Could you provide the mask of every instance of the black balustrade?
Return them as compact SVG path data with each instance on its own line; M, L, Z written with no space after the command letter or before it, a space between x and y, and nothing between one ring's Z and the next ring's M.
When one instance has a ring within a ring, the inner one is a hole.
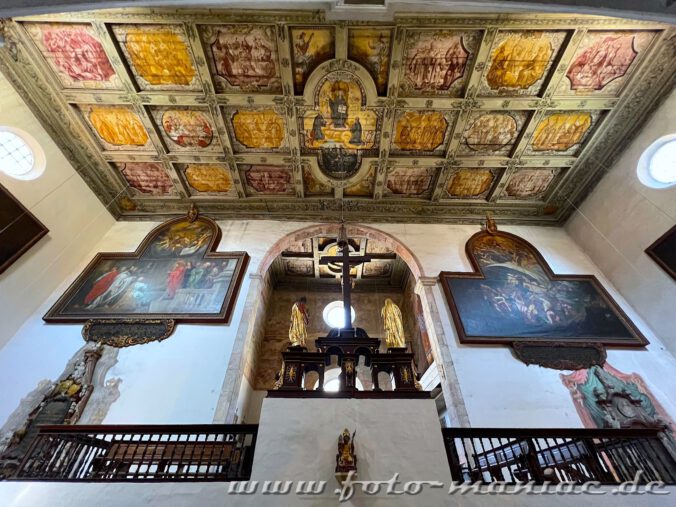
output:
M17 470L10 480L119 482L124 481L227 481L246 480L250 477L258 425L98 425L55 425L39 427L39 431Z
M676 462L667 447L673 444L668 433L645 429L503 429L463 428L443 428L443 435L453 480L460 482L501 482L512 483L533 481L538 484L548 481L553 483L572 482L580 484L596 480L603 484L619 484L623 482L636 480L641 485L655 480L668 484L676 484Z

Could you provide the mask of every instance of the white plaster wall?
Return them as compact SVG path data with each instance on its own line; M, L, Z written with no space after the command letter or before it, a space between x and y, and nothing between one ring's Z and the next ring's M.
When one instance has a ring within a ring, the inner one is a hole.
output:
M5 187L51 231L44 237L6 271L0 275L0 305L2 309L0 331L0 350L4 346L26 319L79 262L81 257L88 252L111 226L115 221L89 189L6 79L0 73L0 125L19 128L31 134L41 145L46 155L46 169L42 176L35 180L25 181L16 180L0 171L0 183Z
M676 133L676 91L674 91L649 120L640 133L566 224L566 230L608 277L640 315L647 320L655 334L659 336L672 353L676 355L676 283L643 251L672 227L676 222L676 186L666 189L652 189L641 184L636 175L637 163L642 153L653 141L665 135Z
M263 404L251 480L267 481L328 481L327 490L322 496L312 498L312 505L332 505L336 503L335 488L339 487L334 477L338 437L345 428L352 432L356 430L355 447L359 480L389 480L397 472L401 483L415 480L438 481L449 485L451 478L434 400L336 399L283 399L266 398ZM411 497L375 495L371 497L358 493L347 505L411 505ZM426 505L441 504L447 498L444 489L431 489L425 493ZM278 505L278 497L262 498L252 498L250 505Z
M251 279L245 276L230 325L179 325L174 335L163 342L121 349L117 365L109 371L109 377L121 377L120 397L112 406L104 423L208 423L212 421ZM433 291L452 354L472 426L537 427L577 427L581 424L568 392L561 382L558 371L525 365L514 359L507 347L459 345L442 290L437 286ZM46 325L40 318L98 251L133 251L156 223L144 222L116 223L78 263L0 353L0 382L13 387L0 393L0 421L4 421L25 394L31 391L41 379L57 377L72 354L81 346L80 325ZM621 371L639 373L668 412L676 419L676 375L676 362L638 314L631 308L591 260L562 229L529 227L502 227L534 243L556 273L594 273L652 343L646 350L609 350L609 362ZM427 276L436 276L441 270L462 271L471 269L463 251L466 240L478 230L476 226L386 224L373 226L395 236L415 253ZM246 250L251 256L248 273L255 272L268 249L281 237L309 224L266 221L222 221L223 238L218 250ZM251 413L246 420L255 421L258 415Z

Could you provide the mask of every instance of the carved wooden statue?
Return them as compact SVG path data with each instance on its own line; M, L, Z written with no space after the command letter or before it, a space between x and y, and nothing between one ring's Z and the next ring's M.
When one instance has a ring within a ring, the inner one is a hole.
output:
M307 338L307 325L309 321L308 316L305 297L301 297L292 305L289 334L289 340L292 346L298 346L305 347L305 343Z
M356 433L356 429L353 433L351 438L348 429L344 429L338 439L338 444L337 448L338 452L336 456L336 477L341 484L346 479L350 472L357 473L357 459L354 447L354 438Z
M383 319L385 332L386 344L388 348L405 348L406 344L402 321L402 315L398 306L389 298L386 298L384 306L381 311L381 315Z

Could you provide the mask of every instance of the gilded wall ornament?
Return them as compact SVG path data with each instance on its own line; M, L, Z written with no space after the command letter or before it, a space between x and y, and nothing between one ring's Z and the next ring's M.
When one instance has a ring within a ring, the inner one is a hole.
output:
M148 343L155 341L162 341L172 335L175 328L175 322L171 320L142 320L127 319L123 320L90 320L83 326L82 333L83 339L88 342L93 342L119 348Z

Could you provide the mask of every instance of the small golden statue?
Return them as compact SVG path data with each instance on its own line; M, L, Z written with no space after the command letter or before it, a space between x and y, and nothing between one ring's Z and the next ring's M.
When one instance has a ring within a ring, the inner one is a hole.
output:
M356 429L353 433L351 438L348 429L344 429L338 439L338 444L337 448L338 452L336 456L336 463L335 476L341 485L352 471L354 476L356 475L357 469L357 459L354 447L354 438L356 433Z
M275 375L275 383L273 389L273 390L277 390L282 387L284 378L283 380L285 365L283 361L282 364L280 371Z
M196 204L192 203L190 208L187 214L188 221L192 223L196 221L199 216L199 210Z
M301 297L292 305L289 334L289 339L292 346L298 346L305 347L305 343L307 338L307 325L309 321L306 304L307 301L305 297Z
M489 213L486 214L485 231L492 235L496 233L498 231L498 227L496 222Z
M386 344L388 348L405 348L406 344L402 321L402 315L398 306L389 298L386 298L384 306L381 311L381 315L383 319L385 332Z

